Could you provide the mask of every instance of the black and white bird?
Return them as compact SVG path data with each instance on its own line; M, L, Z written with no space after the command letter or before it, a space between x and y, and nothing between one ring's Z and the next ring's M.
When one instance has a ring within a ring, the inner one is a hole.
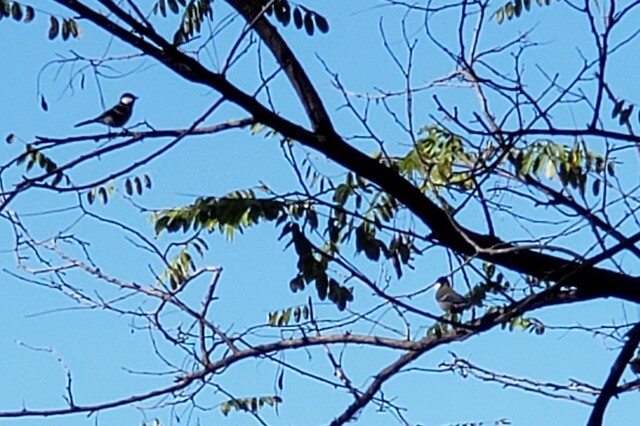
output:
M450 283L446 277L441 277L436 280L435 287L436 291L435 295L436 301L441 309L447 312L456 313L460 313L471 306L471 304L468 299L453 290Z
M119 103L107 110L100 115L92 119L86 120L75 124L75 128L93 123L100 123L112 127L123 127L132 115L133 106L137 97L130 93L124 93L120 98Z

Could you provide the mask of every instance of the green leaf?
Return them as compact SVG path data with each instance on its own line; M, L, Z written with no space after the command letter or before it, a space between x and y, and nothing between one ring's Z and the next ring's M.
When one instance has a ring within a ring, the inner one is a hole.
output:
M339 204L340 205L344 205L346 202L352 191L351 187L345 184L340 184L336 189L333 196L333 201Z
M320 32L325 33L329 32L329 25L327 19L322 16L316 13L314 13L315 22L316 26Z
M400 258L403 264L408 264L411 258L410 255L410 248L406 245L402 245L398 247L398 252L400 256Z
M18 21L22 20L23 16L23 13L22 8L20 4L16 2L13 2L11 9L12 18Z
M304 24L305 30L310 37L314 34L314 29L313 14L310 12L306 12L305 16L304 17Z
M61 35L62 33L62 39L65 41L69 39L70 33L69 23L67 19L63 19L62 28Z
M288 309L283 310L277 324L279 326L285 326L289 324L291 316L292 309L288 307Z
M523 0L515 0L514 11L516 17L518 17L521 15L523 6L522 1Z
M285 0L277 0L274 5L275 18L285 26L288 25L291 19L291 9L289 3Z
M55 174L51 184L52 187L56 187L61 181L64 175L60 172L59 172Z
M221 404L220 408L223 415L227 416L229 413L232 407L231 403L229 402L225 402Z
M551 160L547 160L545 170L545 175L548 179L552 179L555 176L556 172L555 164Z
M50 20L50 26L48 36L49 39L52 40L56 38L59 32L60 27L58 19L51 15Z
M619 124L621 125L625 125L629 123L629 118L631 114L634 107L635 106L631 105L627 108L622 110L619 115Z
M295 293L299 290L303 290L304 288L304 281L302 276L298 274L295 278L290 281L290 287L291 291Z
M380 257L380 246L379 241L374 239L375 240L368 240L364 248L365 255L371 260L376 261L378 261Z
M621 100L616 102L612 111L612 118L614 118L619 114L622 109L624 104L624 100Z
M294 24L297 29L301 29L303 25L303 19L302 14L299 8L297 7L296 7L293 12L293 16Z
M127 195L131 196L133 192L133 190L132 183L130 179L126 179L125 182L125 191Z
M325 300L327 296L328 293L329 283L326 273L322 273L315 279L316 289L320 300Z
M0 0L0 18L3 17L7 17L11 16L11 4L6 0Z
M80 29L77 23L74 19L69 19L68 21L69 25L69 29L71 33L71 34L74 38L78 38L80 35Z
M140 195L141 195L143 190L142 187L142 183L139 177L136 176L134 179L134 186L137 194Z
M182 44L187 41L187 39L181 29L180 29L174 34L173 43L174 46L178 46Z
M175 14L176 14L180 11L179 10L178 4L176 0L168 0L168 4L171 11Z
M100 187L98 190L98 195L104 205L108 203L108 195L107 191L104 187Z
M311 229L315 230L318 226L318 219L317 214L314 208L309 208L307 211L306 219Z

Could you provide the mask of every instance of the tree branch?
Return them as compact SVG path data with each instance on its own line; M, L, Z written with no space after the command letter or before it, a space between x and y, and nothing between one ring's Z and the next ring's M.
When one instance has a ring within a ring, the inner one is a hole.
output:
M609 375L606 380L601 392L595 403L587 424L587 426L601 426L603 422L604 413L607 406L612 397L618 394L618 389L617 384L629 362L633 356L635 350L640 342L640 323L638 323L627 333L628 339L612 366Z
M174 48L161 50L112 22L107 18L75 0L53 0L73 10L123 41L142 50L188 80L206 85L218 91L226 98L252 114L256 120L276 130L286 137L296 140L324 154L332 160L357 174L375 183L402 203L432 230L434 238L443 245L464 255L477 257L544 281L559 282L566 286L573 286L596 297L614 297L640 303L639 279L625 274L591 266L585 267L582 263L519 247L493 236L480 234L467 229L459 224L407 180L392 169L347 144L341 137L334 133L311 132L271 111L254 98L233 85L221 75L211 72L197 61Z

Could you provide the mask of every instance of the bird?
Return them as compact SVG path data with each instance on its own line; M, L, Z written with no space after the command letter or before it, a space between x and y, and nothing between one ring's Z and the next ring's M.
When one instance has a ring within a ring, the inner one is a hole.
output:
M436 292L435 295L436 301L441 309L447 312L456 313L460 313L471 306L470 301L466 298L453 290L447 278L443 276L437 279L435 285Z
M100 115L92 119L86 120L75 124L75 127L84 126L93 123L101 123L110 127L123 127L130 118L132 114L133 106L137 97L130 93L124 93L120 98L119 103L107 110Z

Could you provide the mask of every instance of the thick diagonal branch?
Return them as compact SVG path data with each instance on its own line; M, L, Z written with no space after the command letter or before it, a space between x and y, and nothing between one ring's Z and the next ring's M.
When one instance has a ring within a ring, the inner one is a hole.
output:
M253 97L232 84L223 76L209 70L196 60L174 48L162 49L120 26L76 0L53 0L69 8L131 46L135 47L154 58L187 80L205 85L218 91L227 99L253 115L256 120L276 130L286 137L293 139L322 153L332 160L359 175L375 183L402 203L432 230L432 236L444 246L468 256L473 256L546 281L560 282L567 286L575 286L592 297L615 297L640 303L640 279L628 275L592 266L586 266L579 262L543 253L505 242L494 236L480 234L467 229L455 221L417 188L394 170L347 144L343 139L333 132L311 131L284 118L267 108Z
M288 78L301 101L312 124L313 129L317 132L327 134L333 134L334 130L329 116L315 87L303 67L285 41L280 35L276 29L264 16L254 2L245 0L226 0L230 5L243 16L247 23L254 23L255 30L270 50L278 63L284 70Z

